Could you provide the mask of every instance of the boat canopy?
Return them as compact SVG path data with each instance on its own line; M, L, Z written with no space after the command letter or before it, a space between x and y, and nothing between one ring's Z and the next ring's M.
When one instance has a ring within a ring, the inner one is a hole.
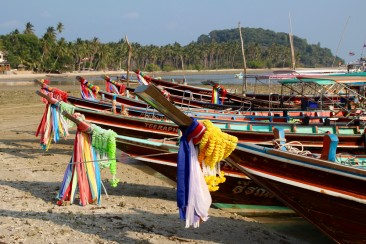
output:
M335 81L327 79L317 79L309 78L299 79L296 78L292 79L287 79L278 81L278 83L283 84L292 84L309 83L315 83L319 85L330 85L335 83Z

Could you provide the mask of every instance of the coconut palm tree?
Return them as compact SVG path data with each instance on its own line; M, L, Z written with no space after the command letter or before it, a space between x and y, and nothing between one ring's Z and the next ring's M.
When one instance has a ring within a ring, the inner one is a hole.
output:
M56 40L56 31L54 27L51 26L47 28L46 32L43 37L43 38L52 42L55 42Z
M89 66L89 70L91 70L96 53L97 54L101 44L100 43L99 39L96 37L94 37L91 42L87 42L89 56L89 62L90 60Z
M96 62L95 67L96 70L103 69L108 69L109 65L110 67L113 60L112 51L112 50L109 45L103 44L99 47L97 55L98 57L98 58Z
M33 24L32 24L29 22L27 22L25 26L26 27L23 33L26 34L34 34L34 31L33 26L34 28Z
M58 33L60 33L64 30L64 26L60 21L57 25L56 29Z

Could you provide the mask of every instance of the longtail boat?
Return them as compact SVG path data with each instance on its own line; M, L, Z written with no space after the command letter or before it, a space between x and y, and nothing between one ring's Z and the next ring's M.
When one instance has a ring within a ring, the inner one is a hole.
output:
M320 124L330 125L331 123L341 125L340 123L359 125L362 120L361 114L350 114L346 117L342 117L343 113L337 113L329 111L290 111L286 110L274 112L268 112L258 111L224 111L220 113L216 110L201 110L189 108L184 110L183 106L181 109L195 117L212 119L216 121L223 120L232 120L233 122L252 121L264 121L282 123L294 123L301 122L301 124ZM69 96L69 101L77 106L87 108L101 110L99 109L107 110L108 104L104 102L116 100L121 104L116 110L123 111L127 106L129 109L129 114L140 116L150 116L163 117L150 109L149 110L149 105L142 101L118 95L121 90L125 91L126 87L123 85L112 80L107 76L103 76L108 78L106 84L108 88L112 84L118 86L119 88L114 87L114 89L109 88L109 90L113 90L118 94L98 90L98 92L102 97L102 104L99 104L97 99L88 100L88 99L84 100ZM35 81L44 86L45 84L41 81L37 80ZM82 78L80 76L79 81L81 82ZM133 88L129 90L133 93ZM201 105L197 107L205 107ZM142 106L144 110L140 110ZM43 89L47 89L45 86Z
M254 142L263 145L271 145L274 138L273 133L273 127L282 128L288 132L287 139L290 142L300 142L300 146L305 149L318 150L322 149L322 141L325 133L337 134L340 139L339 150L344 151L352 151L358 153L365 150L365 138L362 127L358 126L348 127L350 126L317 126L313 125L305 126L293 124L271 124L235 123L219 122L215 124L228 134L238 137L240 142ZM165 138L178 137L178 127L170 121L160 119L160 120L104 113L99 111L94 111L87 109L82 109L78 108L77 111L83 113L88 121L99 125L104 128L113 130L122 135L134 136L142 138Z
M286 140L289 142L298 142L305 149L315 151L321 150L324 135L329 133L336 134L339 138L339 142L338 151L351 151L359 153L365 151L365 138L363 129L358 126L314 126L312 125L306 126L291 124L270 124L234 123L221 123L214 124L228 134L238 137L240 142L251 142L271 146L274 140L273 131L274 128L281 128L287 131L287 136ZM143 138L167 138L178 137L179 127L170 121L129 116L119 115L86 109L76 108L76 111L82 113L88 122L97 124L104 128L113 130L120 135L125 135Z
M247 109L252 108L252 103L243 103L240 105L231 105L211 103L211 102L193 99L189 97L174 95L169 96L170 101L180 106L190 107L195 108L206 108L218 110L224 110L228 109L237 110L243 110ZM140 107L146 107L148 106L145 102L136 100L137 99L130 98L101 90L96 91L102 96L111 100L115 100L120 103L131 106ZM90 82L81 77L76 78L82 85L86 87L86 85L93 86ZM129 87L125 88L132 94L134 89Z
M365 99L365 95L352 91L352 86L360 86L361 83L365 84L366 78L365 72L360 73L309 75L298 75L294 76L294 79L284 79L278 82L282 85L281 94L251 94L249 93L243 96L229 92L225 93L225 100L235 104L241 105L244 103L251 103L251 108L264 107L271 110L277 110L280 108L290 110L294 108L306 110L312 106L324 108L330 108L337 109L340 103L345 99L347 103L351 102L355 96ZM162 86L166 89L174 89L177 96L181 92L191 91L193 97L197 97L208 96L212 96L212 90L205 88L179 84L167 81L152 78L146 75L143 76L153 84ZM288 83L293 84L302 84L299 92L292 87L289 87L290 95L282 94L283 88L287 86ZM303 93L304 86L314 85L318 85L313 94L311 95ZM259 80L264 78L276 80L277 78L273 76L252 76ZM339 90L339 87L349 91L345 94L338 94Z
M247 143L240 143L231 155L226 159L231 165L235 165L256 182L272 192L288 206L305 218L338 243L366 243L366 158L352 157L342 163L307 156L303 156L280 150L269 148Z
M335 155L338 144L338 138L333 134L327 134L324 138L324 146L320 157L315 157L311 154L301 155L285 149L285 142L281 140L278 150L249 143L239 143L231 154L225 160L232 165L247 175L253 180L273 193L287 205L312 223L337 243L366 243L366 156L352 156ZM137 89L137 94L176 123L183 127L189 126L193 122L190 118L177 110L170 111L165 108L169 106L161 97L151 98L157 94L152 86L142 86ZM284 130L276 130L276 137L283 140Z
M211 193L214 202L220 203L269 206L265 211L280 213L292 213L288 209L279 207L280 206L284 206L268 192L257 185L244 174L226 163L222 160L220 168L225 173L226 181L219 186L219 190ZM142 162L158 172L176 182L177 161L178 147L175 142L171 142L168 140L144 139L122 136L118 136L116 139L117 147L131 157Z
M212 192L212 198L214 203L227 204L233 205L240 207L241 211L251 215L276 214L293 214L293 211L285 207L270 193L257 185L250 179L241 172L222 161L221 165L221 169L226 179L225 184L221 184L218 190ZM127 136L115 135L116 147L136 160L141 161L153 169L174 181L176 181L177 162L178 152L179 149L176 142L164 139L141 139ZM73 116L64 110L62 115L73 122L78 125L82 123L81 128L85 131L91 132L90 128L96 128L86 123L79 120L75 117L82 118L76 114ZM66 106L64 103L60 106L60 102L38 91L36 93L46 99L53 107L61 107ZM109 132L109 134L114 134L114 132ZM60 115L54 115L56 118Z
M207 100L212 100L210 99L213 95L213 91L210 89L204 88L183 84L179 84L159 79L156 79L146 75L139 71L134 71L138 74L141 74L147 81L152 83L158 86L162 86L163 87L173 94L179 96L183 96L185 92L190 91L191 96L197 99L202 99L202 97L206 97ZM248 107L249 104L251 108L255 108L259 110L259 108L264 108L268 110L270 108L276 110L276 108L287 108L289 109L294 107L294 103L281 103L278 101L273 101L262 99L258 99L251 97L246 97L238 95L231 93L226 93L225 91L225 96L230 100L229 103L233 103L239 106L244 107Z
M284 113L282 112L245 111L241 111L237 113L230 113L230 111L219 113L211 110L195 109L187 109L181 108L184 113L192 117L195 117L201 119L208 119L219 122L224 121L232 123L251 122L259 123L261 122L292 123L306 125L310 124L315 125L360 125L366 120L365 116L354 115L346 117L340 113L336 114L330 111L296 111ZM144 108L131 106L123 104L116 104L116 113L121 113L125 111L130 115L142 117L147 117L164 118L164 115L156 110L149 107ZM68 96L68 101L78 107L95 110L104 111L112 111L113 109L111 102L102 100L98 101L90 100Z

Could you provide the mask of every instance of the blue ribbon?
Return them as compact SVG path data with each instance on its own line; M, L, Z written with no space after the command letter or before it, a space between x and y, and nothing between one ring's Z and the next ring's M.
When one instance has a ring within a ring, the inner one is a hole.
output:
M178 153L177 168L177 204L179 208L180 219L185 220L186 212L186 207L188 203L189 188L190 164L191 164L190 159L190 155L191 153L188 140L188 137L194 130L199 124L196 118L192 118L192 124L188 127L180 127L180 129L183 133L180 140L180 145Z
M58 107L57 106L52 104L51 107L52 122L53 126L54 134L54 142L56 143L58 142L60 137L59 134L58 112L57 114Z

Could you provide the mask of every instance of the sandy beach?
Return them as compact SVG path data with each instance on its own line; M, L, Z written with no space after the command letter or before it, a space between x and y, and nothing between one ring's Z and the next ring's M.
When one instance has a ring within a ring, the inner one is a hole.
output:
M179 218L176 200L175 183L167 180L140 163L119 155L117 176L121 181L117 188L111 188L108 183L110 176L107 170L102 171L102 178L108 194L103 194L101 205L88 205L83 207L78 205L58 206L55 198L61 184L65 168L70 159L73 147L74 129L68 139L55 144L46 152L40 148L39 139L35 137L35 132L43 114L44 106L35 92L39 87L32 85L23 86L4 86L0 88L0 173L2 197L0 204L0 243L189 243L306 243L300 240L276 232L263 226L253 219L218 209L210 208L210 219L198 228L185 229L185 224ZM77 97L79 92L78 86L59 86ZM27 75L27 79L35 79Z

